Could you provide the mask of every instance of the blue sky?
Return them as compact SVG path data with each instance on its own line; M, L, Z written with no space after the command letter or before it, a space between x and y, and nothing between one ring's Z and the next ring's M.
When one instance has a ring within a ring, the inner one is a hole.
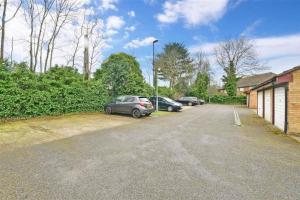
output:
M61 32L57 41L58 46L54 53L54 63L64 64L73 52L76 36L80 30L81 22L86 14L90 15L92 19L98 17L102 23L96 26L106 38L102 47L97 49L101 54L101 58L93 67L93 71L100 66L101 60L106 59L111 53L124 52L134 55L140 63L145 77L147 81L151 80L152 41L157 38L159 42L156 46L157 52L161 51L165 44L172 42L184 43L193 55L201 50L206 52L211 63L218 84L223 72L216 64L213 54L214 48L222 41L242 36L252 39L258 54L259 59L269 67L269 71L279 73L300 64L300 0L79 0L73 1L78 3L78 10L73 15L72 23L67 24ZM28 48L27 39L30 33L29 25L24 20L24 13L21 9L17 16L7 25L6 36L7 51L6 56L10 55L10 43L12 36L14 40L14 59L20 61L29 60L28 51L23 51ZM76 67L82 71L82 53L83 44L80 44L80 49L76 57ZM16 5L11 3L8 15L12 15ZM51 32L51 20L49 17L49 25L46 30ZM91 39L98 39L96 33ZM48 32L45 37L46 42L49 37Z
M300 17L299 13L300 7L300 0L187 0L171 0L167 1L159 0L110 0L111 4L115 6L114 9L109 9L103 13L105 18L112 15L119 16L125 23L111 41L111 48L105 51L104 58L113 53L122 51L134 55L139 61L146 77L147 73L151 72L151 57L152 53L151 42L151 38L156 38L160 41L157 46L158 51L161 51L164 45L170 42L179 42L183 43L195 54L199 49L207 52L212 63L217 79L221 76L222 72L214 62L214 58L212 55L214 45L227 39L236 38L242 35L252 39L257 46L259 54L259 58L269 66L271 70L278 73L284 70L300 64ZM129 27L135 27L130 31L125 31ZM129 17L128 12L135 13Z

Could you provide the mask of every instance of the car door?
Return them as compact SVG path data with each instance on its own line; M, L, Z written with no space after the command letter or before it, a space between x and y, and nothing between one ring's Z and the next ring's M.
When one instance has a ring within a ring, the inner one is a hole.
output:
M127 97L123 100L122 109L122 113L127 114L131 114L132 110L132 109L136 103L137 101L136 97L129 96Z
M115 101L113 102L112 111L116 113L122 113L122 106L124 98L124 96L119 96L121 97L117 97Z
M184 104L183 101L182 97L176 100L176 102L178 102L182 104Z
M164 110L166 110L168 106L167 102L165 101L167 100L163 100L165 99L160 97L158 98L158 102L159 106L158 104L159 109Z
M188 103L187 99L185 97L181 97L180 100L180 101L183 105L187 105Z
M155 105L156 101L154 97L150 97L149 99L154 107L156 104Z
M150 100L153 106L156 107L156 97L151 97ZM159 96L158 98L158 106L159 110L161 107L159 99Z

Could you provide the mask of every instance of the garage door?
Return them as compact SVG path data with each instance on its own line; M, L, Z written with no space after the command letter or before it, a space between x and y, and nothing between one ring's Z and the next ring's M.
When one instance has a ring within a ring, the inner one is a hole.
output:
M247 94L246 98L247 96L247 105L249 108L250 104L250 94Z
M274 125L280 129L284 131L285 127L285 92L285 88L283 87L278 87L280 88L275 88L274 101L274 109L275 107L274 114Z
M265 93L264 109L265 114L264 117L267 121L271 122L272 121L271 108L271 90L266 90Z
M263 117L263 92L258 92L258 96L257 107L257 114L261 117Z

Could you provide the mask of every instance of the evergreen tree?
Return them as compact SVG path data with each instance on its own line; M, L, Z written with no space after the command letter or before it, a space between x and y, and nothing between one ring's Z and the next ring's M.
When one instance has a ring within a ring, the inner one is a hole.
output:
M150 86L145 82L139 64L134 57L124 53L119 53L115 54L112 54L107 60L103 62L100 69L95 72L95 79L100 80L105 84L109 92L112 97L128 94L137 95L150 95L152 90Z
M193 89L193 95L199 98L203 99L207 99L208 97L208 89L210 80L209 79L209 75L206 73L199 72L197 75L196 81L195 81Z
M234 62L230 62L229 66L228 67L224 69L226 73L227 74L223 76L223 80L225 88L226 91L229 96L236 96L237 92L237 83L238 79L236 73L236 69L233 63Z
M182 88L188 87L188 84L193 72L193 61L191 58L187 48L182 44L178 43L168 43L164 48L164 49L163 53L159 54L156 61L155 66L160 69L160 79L169 81L169 86L171 89L177 86L177 87Z

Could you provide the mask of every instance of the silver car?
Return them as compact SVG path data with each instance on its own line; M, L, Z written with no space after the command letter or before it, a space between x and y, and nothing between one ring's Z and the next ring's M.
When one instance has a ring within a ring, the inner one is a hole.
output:
M153 111L154 113L154 108L152 104L146 97L140 96L120 96L117 98L112 102L108 104L104 107L106 115L107 114L119 113L122 114L129 114L133 116L135 118L139 118L143 116L150 116Z

